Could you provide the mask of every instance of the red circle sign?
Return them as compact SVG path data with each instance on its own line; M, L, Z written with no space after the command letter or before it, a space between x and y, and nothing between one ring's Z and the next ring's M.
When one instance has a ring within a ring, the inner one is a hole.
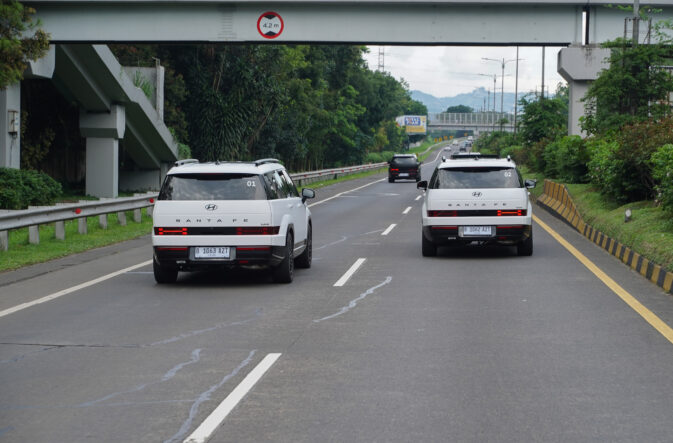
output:
M276 38L282 34L284 27L284 23L282 17L278 13L269 11L264 13L258 18L257 25L257 29L261 36L268 39L272 39Z

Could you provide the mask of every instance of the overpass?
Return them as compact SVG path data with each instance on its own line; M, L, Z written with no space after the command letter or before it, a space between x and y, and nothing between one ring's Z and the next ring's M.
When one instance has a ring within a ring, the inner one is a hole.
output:
M473 113L434 113L428 114L427 128L437 130L472 130L475 136L485 132L492 132L496 130L501 130L509 132L514 132L514 113L482 112L475 112ZM504 118L507 122L500 127Z
M606 51L596 47L597 43L624 35L625 21L632 14L615 6L632 6L633 0L363 0L298 0L294 1L274 0L22 0L37 10L37 16L57 47L70 44L70 52L77 52L74 45L117 42L148 43L196 42L281 44L308 43L324 44L335 43L397 45L538 46L570 46L559 53L558 69L570 86L569 128L571 133L579 133L578 119L583 113L582 95L603 66ZM105 92L107 82L117 83L109 58L102 57L106 69L87 68L87 57L101 57L102 45L70 63L73 75L93 83L87 90L92 96L81 97L81 106L101 95L104 106L95 109L97 116L84 119L84 129L88 124L103 125L104 131L89 132L92 151L98 159L96 163L115 168L118 152L119 128L131 128L130 134L137 134L130 144L145 147L133 149L140 170L133 174L132 182L142 184L158 182L168 164L177 154L175 144L166 136L167 130L160 122L140 137L134 112L125 114L118 105L141 111L137 121L152 121L154 117L146 105L133 105L145 100L123 85L122 92ZM2 117L0 123L0 166L18 167L20 138L7 136L7 117ZM7 91L0 91L0 110L20 109L20 95L16 86ZM648 5L662 8L658 18L673 19L673 6L670 0L652 0ZM104 191L94 191L99 195L115 194L119 171L106 174ZM104 147L97 143L95 134L106 134L108 142ZM129 85L120 73L121 83ZM60 55L68 50L58 49Z

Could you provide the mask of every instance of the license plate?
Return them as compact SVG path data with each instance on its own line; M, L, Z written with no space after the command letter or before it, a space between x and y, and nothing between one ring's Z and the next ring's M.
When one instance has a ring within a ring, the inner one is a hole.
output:
M230 247L195 247L195 258L221 258L226 259L230 258Z
M399 176L402 177L407 177L410 175L407 173L400 173Z
M492 236L492 226L463 226L463 236Z

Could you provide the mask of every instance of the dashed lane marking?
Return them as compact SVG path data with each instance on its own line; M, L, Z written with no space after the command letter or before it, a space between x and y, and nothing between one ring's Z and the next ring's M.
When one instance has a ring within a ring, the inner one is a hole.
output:
M336 287L340 287L344 285L352 276L366 260L365 258L358 258L356 261L349 269L333 286Z
M411 211L412 207L410 206L408 207L404 210L402 214L406 215L407 214Z
M382 236L387 236L396 226L396 224L391 224L386 230L381 233Z

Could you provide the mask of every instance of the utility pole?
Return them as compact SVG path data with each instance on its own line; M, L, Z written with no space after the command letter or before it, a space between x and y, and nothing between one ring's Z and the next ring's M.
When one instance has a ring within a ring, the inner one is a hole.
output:
M517 130L517 117L518 95L518 79L519 57L519 48L517 45L516 60L515 83L515 89L514 112L514 124L513 131L516 136Z
M543 46L542 49L542 80L541 94L540 96L542 100L544 98L545 90L545 46Z
M640 21L639 12L639 0L634 0L634 4L633 31L633 47L636 47L639 43L639 19Z

